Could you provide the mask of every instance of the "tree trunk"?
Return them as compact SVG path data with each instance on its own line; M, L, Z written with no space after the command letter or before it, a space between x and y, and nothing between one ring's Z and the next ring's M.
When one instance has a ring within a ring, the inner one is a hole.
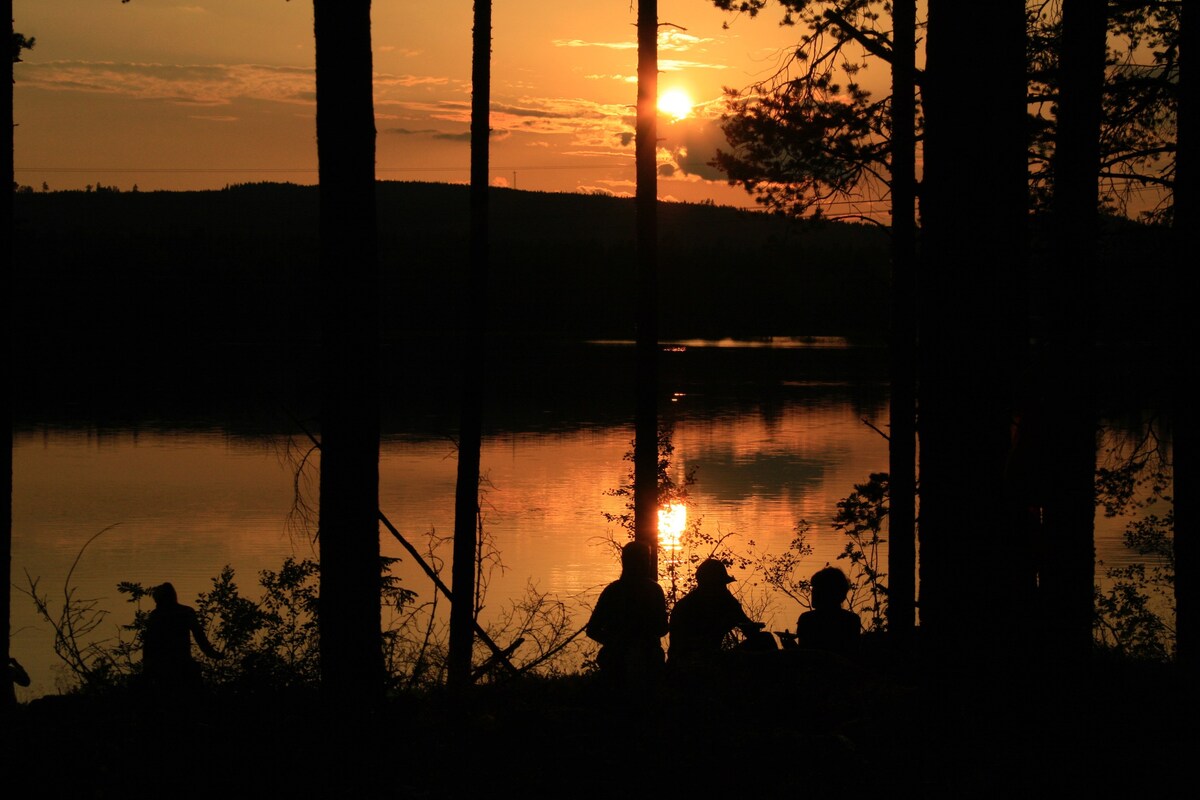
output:
M1082 0L1064 0L1052 209L1052 262L1047 269L1045 329L1040 375L1041 395L1034 402L1031 430L1017 434L1043 440L1034 447L1039 460L1031 506L1040 509L1040 528L1035 532L1042 559L1038 584L1045 652L1051 658L1078 660L1092 651L1095 571L1094 537L1097 407L1095 395L1094 311L1097 252L1101 106L1104 81L1107 31L1105 4Z
M453 589L448 670L448 681L456 687L470 685L474 636L476 546L482 424L482 401L486 362L486 297L488 274L488 209L491 0L475 0L474 10L471 133L470 240L470 273L466 288L464 336L462 354L462 401L457 474L452 580Z
M5 329L4 374L12 375L12 357L15 344L12 326L13 218L14 162L13 95L13 59L4 59L7 75L0 77L3 94L0 98L3 116L0 120L0 146L3 172L0 176L4 200L0 213L0 255L3 259L3 285L0 290L5 306L3 312ZM3 571L4 584L0 591L0 617L2 621L0 632L0 651L7 671L10 657L11 593L12 496L12 477L13 420L12 397L8 389L3 394L3 420L5 461L1 512L3 529L0 533L0 567ZM11 0L3 0L4 18L9 19L10 25L5 41L11 45L14 38ZM0 700L5 716L13 696L10 683Z
M358 708L381 696L383 682L378 485L379 428L378 303L378 267L370 0L314 0L320 219L320 270L323 289L320 514L320 645L323 695L341 707Z
M1190 306L1198 290L1196 272L1190 261L1195 252L1195 233L1200 222L1195 195L1195 162L1193 154L1197 129L1197 108L1190 81L1194 70L1192 50L1195 40L1196 20L1191 19L1193 0L1187 0L1181 5L1178 116L1175 169L1174 204L1175 271L1177 276L1175 317L1179 327L1174 337L1175 368L1173 462L1175 587L1177 660L1190 676L1194 676L1200 662L1195 587L1200 550L1197 546L1197 470L1195 412L1191 402L1198 379L1194 346L1198 335L1195 310ZM1195 680L1187 684L1195 688Z
M915 0L896 0L893 4L892 121L891 163L893 316L892 320L889 467L888 601L887 614L889 630L896 636L906 637L915 624L915 479L915 411L915 197Z
M921 493L920 554L921 624L934 644L967 652L1003 652L1016 638L1033 584L1027 544L1012 535L1012 509L1005 491L1014 403L1013 391L1025 344L1026 298L1024 272L1027 197L1025 119L1024 4L1016 0L988 4L986 21L989 33L986 57L981 57L977 35L980 19L950 0L929 0L924 97L926 127L921 211L923 252L920 276L919 416ZM959 81L969 69L970 91L964 91Z
M637 310L635 441L634 450L634 497L635 539L647 543L657 563L658 459L658 432L657 195L656 151L657 79L657 0L638 0L638 93L635 152L636 164L636 211L638 267Z

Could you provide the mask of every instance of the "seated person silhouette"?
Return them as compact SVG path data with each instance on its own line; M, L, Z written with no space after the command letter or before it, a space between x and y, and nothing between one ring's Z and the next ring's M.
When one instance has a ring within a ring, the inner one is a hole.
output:
M602 645L596 660L602 675L611 685L621 686L632 683L645 683L656 678L663 668L664 658L661 639L668 631L667 613L664 591L655 580L650 548L646 543L634 541L627 544L621 550L622 571L620 577L605 588L599 597L586 627L587 636Z
M814 573L811 579L811 597L812 609L798 616L796 631L796 645L801 648L821 650L851 656L857 651L861 626L861 620L858 614L842 606L850 589L850 583L844 572L834 566L828 566Z
M721 653L725 637L735 629L740 629L750 643L754 643L750 649L757 649L762 636L771 637L763 630L764 624L751 620L736 597L728 590L728 584L734 581L721 561L711 558L702 562L696 570L696 587L677 602L671 616L668 662L673 665L710 661ZM773 637L770 649L775 649Z
M170 694L194 693L201 688L201 667L192 657L191 644L193 640L205 655L213 659L219 659L223 656L210 644L194 608L179 603L175 589L170 582L154 587L152 594L157 606L149 613L143 637L143 671L149 687L154 691Z

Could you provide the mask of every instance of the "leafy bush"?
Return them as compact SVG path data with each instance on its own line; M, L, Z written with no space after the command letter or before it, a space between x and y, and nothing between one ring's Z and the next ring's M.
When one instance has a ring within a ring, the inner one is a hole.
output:
M1096 587L1094 636L1101 646L1132 657L1160 661L1172 660L1175 651L1174 600L1175 568L1173 541L1174 520L1172 508L1156 514L1158 507L1171 504L1172 471L1159 446L1151 426L1149 434L1138 442L1130 454L1121 454L1114 450L1109 455L1117 457L1115 466L1099 468L1096 475L1097 502L1107 517L1130 517L1123 535L1124 545L1145 560L1121 567L1108 567L1104 573L1109 583L1106 590Z

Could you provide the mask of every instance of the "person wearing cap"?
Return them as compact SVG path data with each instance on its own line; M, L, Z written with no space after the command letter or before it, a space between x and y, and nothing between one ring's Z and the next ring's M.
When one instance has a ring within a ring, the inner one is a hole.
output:
M623 687L632 684L648 684L657 678L664 666L664 653L660 639L667 634L668 622L665 597L662 587L655 581L650 548L643 542L635 541L625 545L621 550L622 571L620 577L605 588L598 599L585 630L587 636L601 645L597 660L601 674L611 685Z
M721 652L726 635L739 628L748 638L755 637L762 632L764 624L750 619L735 596L729 591L728 584L735 580L720 560L711 558L701 562L696 571L696 587L677 602L670 617L668 663L675 665L714 658Z

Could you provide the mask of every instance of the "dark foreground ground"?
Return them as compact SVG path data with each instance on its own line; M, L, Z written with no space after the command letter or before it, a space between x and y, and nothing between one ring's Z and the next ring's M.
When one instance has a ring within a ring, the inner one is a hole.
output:
M1173 668L1101 661L1069 669L1030 668L1011 663L984 674L943 664L877 663L862 668L784 653L781 658L743 662L722 675L669 684L641 697L609 692L591 676L516 681L479 688L464 698L435 694L397 696L359 717L321 711L311 698L212 696L197 705L172 709L141 703L129 695L47 698L21 707L6 734L5 769L11 782L29 787L21 796L86 797L575 797L754 796L777 797L1011 797L1185 793L1195 785L1198 740L1191 692Z

